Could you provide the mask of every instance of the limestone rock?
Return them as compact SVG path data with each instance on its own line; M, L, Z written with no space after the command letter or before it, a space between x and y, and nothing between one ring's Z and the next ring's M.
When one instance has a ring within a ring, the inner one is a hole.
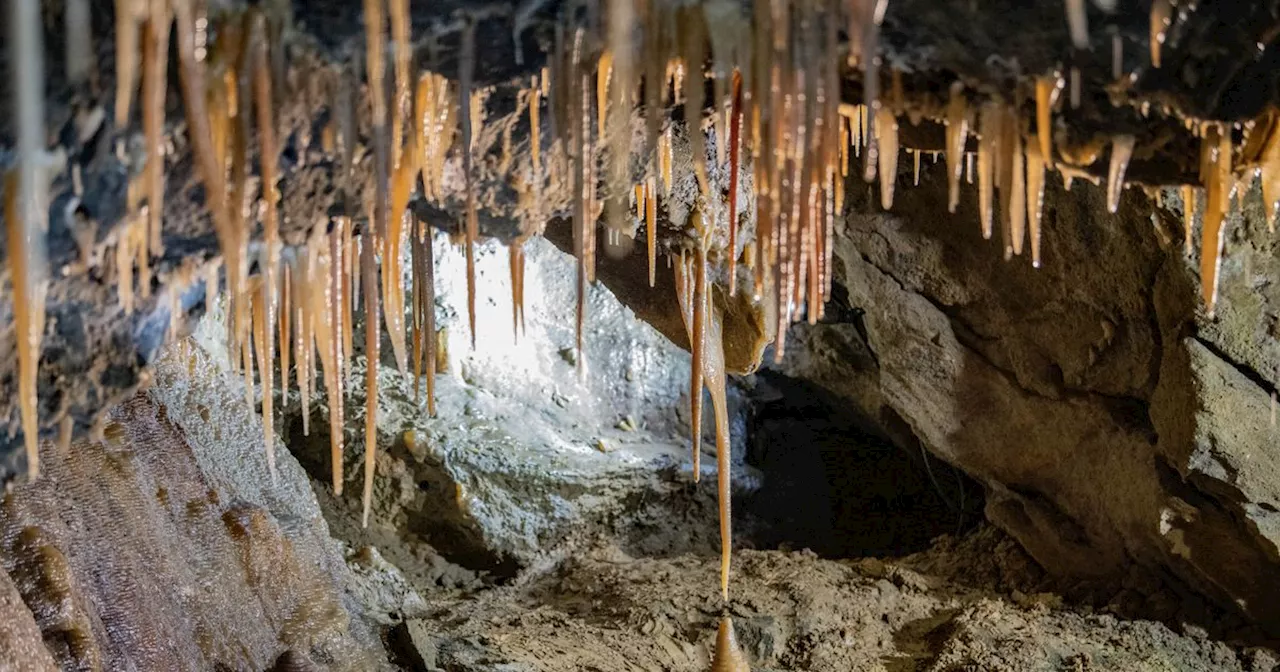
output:
M1263 623L1279 623L1275 508L1280 479L1274 461L1268 397L1275 381L1225 352L1270 352L1271 340L1212 325L1195 339L1198 286L1177 245L1164 245L1166 221L1143 216L1145 206L1127 198L1118 215L1106 215L1096 189L1080 185L1069 195L1052 186L1047 192L1043 268L1033 269L1025 258L1002 259L1002 245L981 241L972 202L953 217L945 214L939 175L930 175L889 213L874 212L865 200L855 200L837 249L837 281L848 291L835 324L799 328L782 369L821 383L985 484L988 516L1020 541L1049 571L1089 580L1122 577L1133 562L1174 577ZM1223 315L1245 299L1224 290Z

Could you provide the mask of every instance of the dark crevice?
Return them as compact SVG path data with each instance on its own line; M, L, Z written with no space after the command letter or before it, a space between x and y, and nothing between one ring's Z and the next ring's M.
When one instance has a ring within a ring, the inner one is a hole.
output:
M1227 364L1267 393L1274 395L1277 391L1277 387L1254 369L1247 365L1239 362L1229 356L1217 345L1210 341L1205 339L1198 334L1193 334L1193 338L1220 360Z
M520 567L514 559L495 552L480 538L479 533L466 525L465 518L458 509L452 481L444 474L442 465L437 469L402 455L409 463L417 465L419 473L415 476L420 492L429 501L420 509L430 514L406 521L405 529L396 531L408 537L416 536L427 543L446 560L469 570L485 573L498 582L510 579L518 574ZM289 414L283 436L287 447L310 477L313 489L328 491L331 498L330 432L325 416L315 407L310 420L310 435L303 436L301 413ZM359 489L347 481L344 496L358 502ZM345 539L354 545L364 545L366 539ZM335 511L326 511L326 518L345 514ZM358 511L358 503L352 503L350 511ZM340 526L331 531L340 537ZM393 446L388 449L394 451L404 448ZM348 445L347 452L356 447Z
M982 520L982 488L958 470L934 457L916 440L910 446L896 442L889 437L913 436L901 418L895 418L899 426L887 428L853 410L850 402L812 383L767 370L757 375L755 408L749 420L747 463L764 472L764 485L741 503L742 510L761 521L756 540L763 547L806 547L825 557L899 556L925 550L937 535L965 533Z

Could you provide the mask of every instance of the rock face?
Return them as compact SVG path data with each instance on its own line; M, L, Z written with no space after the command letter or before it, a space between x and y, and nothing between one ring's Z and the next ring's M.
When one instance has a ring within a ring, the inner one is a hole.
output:
M605 288L593 286L588 295L584 358L579 372L574 352L574 261L542 238L526 242L524 329L514 335L506 249L490 242L477 249L477 343L469 344L466 299L465 259L443 234L435 237L437 321L448 344L447 366L436 378L437 417L428 417L424 398L416 403L412 376L401 376L388 356L380 368L378 409L379 447L370 529L358 529L364 453L361 420L350 424L346 437L346 483L341 501L332 497L325 404L313 413L309 436L302 436L299 406L291 404L287 443L311 473L339 536L350 542L374 544L394 562L418 566L420 561L396 555L397 548L427 544L454 563L508 577L518 569L544 561L567 541L604 533L629 535L654 550L711 552L718 544L715 528L714 454L702 457L702 486L693 489L688 421L689 355L638 318ZM364 408L363 360L357 357L346 408ZM740 461L743 433L742 406L734 405L732 426ZM714 451L711 417L705 417L704 450ZM429 583L451 583L444 573L424 567Z
M821 383L963 470L986 486L988 518L1011 533L1049 570L1087 580L1119 576L1133 562L1158 576L1174 576L1272 630L1280 622L1275 515L1280 493L1268 396L1275 383L1276 344L1264 330L1274 315L1270 286L1251 281L1253 271L1241 272L1258 251L1229 248L1220 307L1217 322L1196 314L1198 293L1192 263L1183 257L1177 212L1154 206L1138 195L1127 195L1118 215L1107 215L1098 189L1077 187L1070 195L1052 185L1045 198L1044 268L1034 269L1025 257L1004 262L999 241L982 242L969 191L959 215L946 215L942 171L931 171L887 213L876 212L856 196L837 246L837 280L847 291L848 323L804 328L781 368Z
M102 441L74 441L66 449L44 446L46 471L37 482L19 487L5 495L0 520L0 661L27 669L265 670L281 659L282 669L371 670L384 666L381 650L366 623L348 616L351 600L344 591L346 569L297 462L278 446L276 481L268 476L260 422L245 406L244 393L207 352L190 342L182 352L174 348L155 371L160 381L153 393L141 393L112 412Z

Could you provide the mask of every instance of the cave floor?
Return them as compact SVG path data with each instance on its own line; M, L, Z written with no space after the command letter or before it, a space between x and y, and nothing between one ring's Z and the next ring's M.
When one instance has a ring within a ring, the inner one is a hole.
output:
M899 563L878 560L828 561L807 552L747 551L737 554L730 609L741 644L756 670L880 670L891 672L1078 670L1270 670L1274 660L1263 649L1239 650L1207 637L1203 630L1187 626L1181 634L1157 622L1121 619L1104 609L1093 611L1065 606L1055 593L1000 592L977 585L1003 573L1016 572L1017 552L994 541L1000 535L988 530L979 533L991 543L935 550ZM522 576L515 584L470 596L429 601L427 615L399 629L427 667L454 671L613 670L709 670L721 602L715 590L718 560L709 557L637 558L609 546L582 550L552 569ZM909 567L949 560L968 565L974 585L963 585L915 571ZM986 577L973 558L955 558L956 553L985 553L988 564Z
M745 550L735 553L730 605L725 609L718 593L718 555L641 556L609 541L564 548L555 557L496 586L446 589L436 585L425 587L422 602L413 599L412 616L388 625L384 638L395 663L406 669L446 670L450 672L617 671L708 671L721 615L732 617L740 644L756 672L815 671L953 672L1100 671L1258 671L1275 669L1275 655L1268 649L1223 643L1200 626L1123 617L1139 603L1178 610L1177 597L1157 584L1132 581L1099 607L1064 601L1059 593L1039 590L1052 582L1011 538L984 524L962 538L940 537L928 551L897 559L824 559L807 550ZM364 551L353 553L351 563L366 584L403 585L396 568Z

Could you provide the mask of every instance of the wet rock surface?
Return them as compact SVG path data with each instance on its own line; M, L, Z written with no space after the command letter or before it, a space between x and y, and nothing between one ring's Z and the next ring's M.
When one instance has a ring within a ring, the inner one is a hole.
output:
M380 670L384 658L371 625L348 611L356 602L344 588L346 568L299 466L280 446L275 481L268 475L259 419L246 411L244 394L211 354L190 341L184 349L172 349L157 369L159 385L113 410L102 441L74 441L64 449L46 445L46 472L38 482L9 491L0 510L0 561L4 608L0 662L26 669L134 669L143 670L282 669Z

